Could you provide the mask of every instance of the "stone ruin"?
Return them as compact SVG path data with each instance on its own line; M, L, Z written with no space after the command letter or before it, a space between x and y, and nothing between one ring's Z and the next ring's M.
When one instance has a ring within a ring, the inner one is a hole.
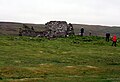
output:
M33 35L34 37L34 28L32 28L34 27L30 28L24 24L23 23L23 27L21 28L19 28L19 36L29 36Z
M74 35L74 31L73 27L71 23L69 23L68 25L66 21L50 21L51 22L47 22L45 25L46 30L44 31L39 32L34 30L34 29L32 26L31 28L29 27L24 24L23 23L23 27L19 29L19 36L33 36L46 37L51 38L58 37L62 37L60 36L65 37L69 35Z
M21 28L19 28L19 36L38 36L42 37L47 36L48 32L47 34L47 31L40 31L42 32L36 31L35 32L34 27L31 27L31 28L24 24L23 23L23 27Z
M70 22L68 25L66 21L50 21L51 22L48 22L45 24L45 28L48 29L48 33L49 37L58 37L62 36L65 37L65 36L74 34L74 30L72 25Z

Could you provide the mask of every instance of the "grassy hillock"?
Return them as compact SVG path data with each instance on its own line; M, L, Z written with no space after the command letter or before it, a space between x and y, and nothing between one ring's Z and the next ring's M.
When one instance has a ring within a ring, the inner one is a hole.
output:
M117 42L117 47L115 47L111 46L112 42L105 42L105 38L103 37L96 37L94 36L88 37L72 36L65 38L58 38L50 40L49 40L45 38L28 37L10 36L0 36L0 81L3 82L119 82L120 80L120 42Z

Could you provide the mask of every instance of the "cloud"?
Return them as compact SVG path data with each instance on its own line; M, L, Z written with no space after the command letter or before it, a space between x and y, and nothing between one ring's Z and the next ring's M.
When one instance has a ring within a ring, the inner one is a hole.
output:
M120 9L120 5L119 7L120 1L118 0L73 0L75 1L71 0L0 0L0 12L1 10L0 17L1 15L0 19L1 21L4 20L18 21L23 22L43 23L44 23L51 20L64 20L75 23L82 23L95 24L112 25L120 25L119 23L120 19L118 19L119 17Z

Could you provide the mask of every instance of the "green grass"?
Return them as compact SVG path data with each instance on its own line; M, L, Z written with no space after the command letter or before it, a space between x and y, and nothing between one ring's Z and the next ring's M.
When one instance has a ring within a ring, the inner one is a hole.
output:
M120 80L120 42L117 43L117 47L115 47L111 46L112 42L106 42L104 37L97 37L93 36L89 37L87 36L83 37L77 36L72 36L65 38L58 38L50 40L49 40L45 38L28 37L10 36L0 36L0 82L119 82Z

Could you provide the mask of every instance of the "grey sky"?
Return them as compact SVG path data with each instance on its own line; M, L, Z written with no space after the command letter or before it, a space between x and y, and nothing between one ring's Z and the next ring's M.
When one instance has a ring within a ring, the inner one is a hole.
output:
M120 21L119 17L120 9L120 0L0 0L0 21L7 21L20 22L37 23L43 23L43 24L51 20L61 20L73 23L86 24L92 24L109 25L119 25L120 27Z

